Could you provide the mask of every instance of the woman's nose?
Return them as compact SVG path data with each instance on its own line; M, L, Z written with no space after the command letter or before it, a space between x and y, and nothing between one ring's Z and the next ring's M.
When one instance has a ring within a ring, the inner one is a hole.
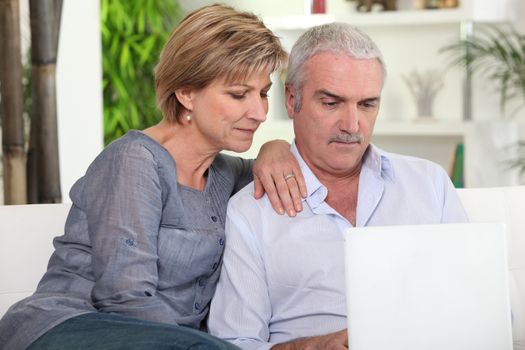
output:
M266 120L268 109L268 102L266 98L259 97L254 101L250 115L251 118L256 120L260 122L264 122Z

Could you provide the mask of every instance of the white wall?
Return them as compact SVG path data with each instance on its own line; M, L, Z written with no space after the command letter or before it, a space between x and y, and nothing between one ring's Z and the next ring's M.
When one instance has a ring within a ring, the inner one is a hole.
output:
M64 0L58 53L57 72L57 99L60 163L62 196L64 201L69 201L69 191L74 182L85 173L86 169L103 147L103 115L102 82L101 38L100 29L100 2L96 0Z
M275 16L299 14L304 14L304 0L267 0L263 1L257 0L224 0L220 1L206 0L179 0L179 3L184 10L188 12L204 6L216 3L221 3L229 5L239 9L250 11L260 16Z

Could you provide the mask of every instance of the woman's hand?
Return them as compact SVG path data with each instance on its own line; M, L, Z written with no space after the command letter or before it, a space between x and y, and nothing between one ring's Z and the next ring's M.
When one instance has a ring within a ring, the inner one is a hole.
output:
M275 211L282 215L286 211L289 216L295 216L297 212L302 210L302 197L307 197L306 185L301 171L297 161L290 151L290 144L282 140L275 140L266 143L261 147L253 168L255 190L254 195L256 199L260 198L266 193Z

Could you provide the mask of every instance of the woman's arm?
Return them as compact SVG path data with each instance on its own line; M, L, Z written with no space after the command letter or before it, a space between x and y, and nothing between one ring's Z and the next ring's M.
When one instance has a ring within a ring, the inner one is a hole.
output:
M274 140L266 143L262 146L255 161L238 157L225 156L223 157L228 163L227 167L232 171L235 183L233 193L235 193L248 184L252 179L254 182L254 197L258 199L266 193L275 211L282 215L286 212L289 216L295 216L297 211L302 211L302 197L306 197L306 185L299 165L296 159L290 151L290 143L280 140Z
M163 207L161 185L157 171L157 164L152 154L140 144L126 144L107 152L90 167L86 176L79 205L86 215L91 246L91 267L94 278L94 284L91 294L94 306L102 312L111 312L143 319L164 322L175 323L175 314L169 305L158 295L157 242Z
M265 143L261 148L253 167L254 183L255 190L254 194L255 198L260 198L266 192L275 211L282 215L285 209L289 216L295 216L297 212L302 210L302 198L307 196L306 184L298 163L296 159L290 151L290 144L282 140L274 140Z

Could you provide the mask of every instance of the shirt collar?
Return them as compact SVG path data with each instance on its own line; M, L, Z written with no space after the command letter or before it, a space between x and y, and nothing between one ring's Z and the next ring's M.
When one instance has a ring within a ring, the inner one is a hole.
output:
M307 190L307 196L304 200L313 208L317 207L325 200L328 193L327 187L323 185L310 169L300 154L294 140L291 145L291 152L296 158L298 162L306 184ZM363 157L363 166L367 171L364 172L374 174L381 179L393 181L394 179L394 169L387 153L375 146L370 144ZM360 174L364 174L362 169Z
M326 187L321 183L311 170L302 157L299 152L296 145L295 140L291 143L291 152L296 158L298 162L307 187L307 197L302 201L306 201L310 207L315 208L319 206L325 199L327 195L328 191Z
M388 153L384 151L372 144L370 144L363 156L363 167L368 169L379 177L384 179L394 181L394 170Z

